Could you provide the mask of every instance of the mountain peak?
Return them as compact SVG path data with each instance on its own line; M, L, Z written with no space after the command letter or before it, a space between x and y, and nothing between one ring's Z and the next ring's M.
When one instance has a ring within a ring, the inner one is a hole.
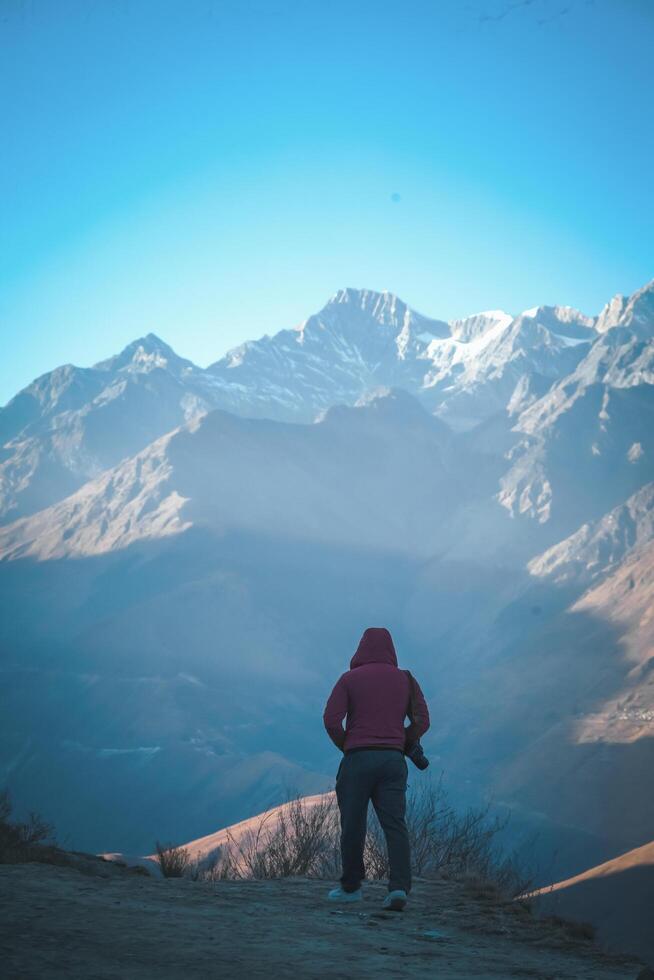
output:
M354 322L361 316L369 318L377 322L380 326L389 328L396 334L403 332L407 341L409 331L424 342L436 338L448 337L450 334L449 325L442 321L428 318L412 309L397 295L386 290L378 291L348 287L337 291L317 315L317 319L323 319L328 323L340 319L345 310L352 313ZM311 317L302 327L311 322Z
M586 315L580 311L573 307L564 305L541 305L524 311L519 315L524 318L537 319L547 324L553 321L560 323L570 323L579 324L590 329L593 328L595 322L593 318Z
M157 368L172 370L176 372L183 368L192 366L190 362L178 356L173 349L154 333L149 333L129 343L119 354L93 365L96 370L113 371L127 370L131 372L142 373L147 373Z
M599 315L596 328L599 332L604 333L616 327L627 327L642 338L649 338L654 336L654 278L628 297L617 293L604 307Z
M336 291L328 301L326 305L345 303L353 303L357 305L366 306L383 299L389 298L396 301L398 297L386 290L381 291L354 287L345 287Z
M635 292L629 299L621 323L648 337L654 336L654 278L652 280Z
M323 310L328 310L335 307L345 305L357 308L381 321L387 321L391 319L395 321L403 321L408 309L407 305L396 295L385 290L380 292L367 289L359 289L347 287L337 291L329 300Z
M501 328L506 327L513 321L513 316L502 310L488 310L449 321L451 335L457 340L464 342L469 342L482 336L495 327Z

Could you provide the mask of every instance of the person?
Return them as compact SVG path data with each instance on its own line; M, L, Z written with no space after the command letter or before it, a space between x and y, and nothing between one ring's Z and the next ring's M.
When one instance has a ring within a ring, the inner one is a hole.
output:
M413 716L409 727L403 724L409 711L411 691L409 674L398 668L397 657L391 634L386 628L371 627L365 630L350 663L350 670L341 675L328 698L323 715L324 726L333 743L344 752L336 777L336 795L340 814L342 873L339 886L328 893L329 901L352 902L362 899L361 883L365 876L364 858L368 805L371 799L385 837L390 867L388 891L383 903L384 908L400 911L405 907L411 887L411 867L410 846L405 817L408 768L404 753L406 747L414 744L430 726L429 711L423 694L415 679ZM346 715L345 730L342 723Z

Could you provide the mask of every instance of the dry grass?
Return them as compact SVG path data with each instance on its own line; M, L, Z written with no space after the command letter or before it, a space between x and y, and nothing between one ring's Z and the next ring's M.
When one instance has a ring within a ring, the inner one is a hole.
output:
M13 807L8 789L3 789L0 793L0 864L20 863L34 858L37 848L43 849L42 845L46 841L53 841L54 827L41 818L38 814L31 811L26 821L19 821L12 818Z
M296 796L287 799L285 807L279 811L267 811L256 820L251 829L238 839L228 830L228 844L203 868L199 868L194 876L211 880L226 879L267 879L294 876L325 878L334 876L340 860L338 811L334 801L329 797L309 807L302 798Z
M179 878L184 876L190 869L191 864L188 850L184 847L180 847L169 844L164 845L157 841L156 846L157 859L159 863L163 876L167 878Z
M491 817L489 808L471 809L459 815L449 803L440 777L435 781L429 774L408 794L406 819L410 837L414 875L424 877L468 877L475 892L512 898L525 892L530 884L529 876L496 846L497 835L506 825L506 821ZM309 807L300 796L288 794L286 804L281 810L268 811L255 820L248 832L237 839L228 831L228 842L208 860L185 868L181 873L197 879L267 879L297 876L336 879L340 874L340 821L336 800L332 795ZM381 828L371 806L364 856L367 880L385 880L389 872L386 845Z
M554 914L543 917L543 921L560 928L564 930L569 937L573 939L591 942L595 940L596 936L596 930L594 925L590 922L569 920Z

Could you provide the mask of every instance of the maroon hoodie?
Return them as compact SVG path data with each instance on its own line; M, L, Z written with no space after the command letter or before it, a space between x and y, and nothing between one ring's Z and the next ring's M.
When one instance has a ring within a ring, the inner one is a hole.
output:
M427 704L416 680L416 715L411 725L405 728L404 721L409 709L410 685L408 674L397 667L397 658L391 635L386 628L367 628L363 634L356 652L350 662L350 669L339 678L327 702L323 716L324 725L332 741L342 750L365 746L383 747L404 749L406 744L416 741L429 727L430 722ZM341 723L347 714L345 732Z

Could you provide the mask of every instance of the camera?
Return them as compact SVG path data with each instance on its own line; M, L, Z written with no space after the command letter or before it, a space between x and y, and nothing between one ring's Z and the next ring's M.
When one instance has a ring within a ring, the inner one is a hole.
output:
M429 765L429 760L425 755L420 741L419 740L405 748L405 753L419 770L425 770Z

